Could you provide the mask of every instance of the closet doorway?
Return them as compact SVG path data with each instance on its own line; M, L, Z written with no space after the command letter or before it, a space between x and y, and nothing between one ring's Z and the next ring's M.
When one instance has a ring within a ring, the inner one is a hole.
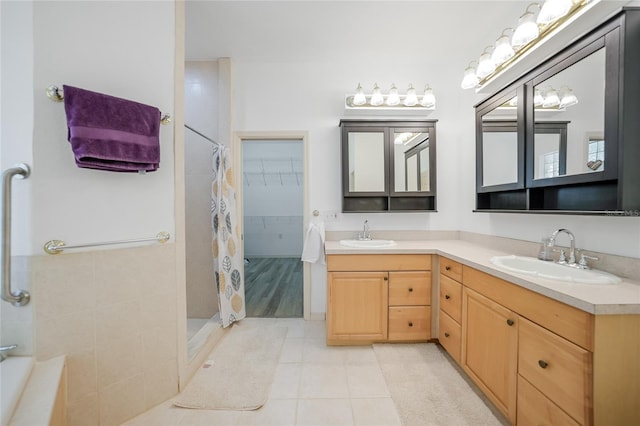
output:
M281 318L304 317L305 283L305 267L301 259L305 219L305 137L293 138L255 137L240 137L240 156L242 188L240 199L242 223L246 310L248 317L260 317Z

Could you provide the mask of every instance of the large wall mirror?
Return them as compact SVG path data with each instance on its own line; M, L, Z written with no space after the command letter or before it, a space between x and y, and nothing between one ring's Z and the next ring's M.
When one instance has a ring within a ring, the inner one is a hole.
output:
M579 61L533 86L534 119L533 180L600 172L606 170L605 155L606 142L604 137L605 119L605 75L606 48L602 47ZM556 122L565 127L564 133L550 131L545 125ZM566 134L566 142L562 139Z

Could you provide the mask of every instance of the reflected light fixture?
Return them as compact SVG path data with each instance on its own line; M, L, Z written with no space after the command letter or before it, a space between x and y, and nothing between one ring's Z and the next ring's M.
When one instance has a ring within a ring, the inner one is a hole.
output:
M492 60L491 53L488 51L493 47L487 46L484 50L479 59L478 64L476 71L476 75L481 79L485 77L494 72L496 68L496 63Z
M399 104L400 103L400 99L397 88L396 88L395 84L392 84L388 97L387 96L386 104L390 106L395 106Z
M530 11L529 8L533 6L540 9L540 3L532 3L528 5L524 14L520 16L518 25L512 35L511 44L514 49L518 49L522 47L538 37L539 35L539 29L534 12Z
M540 89L535 89L534 94L534 107L541 107L543 103L544 99L544 98Z
M427 108L435 108L436 100L433 91L428 84L425 87L424 93L423 97L421 101L421 105Z
M348 109L393 109L400 110L404 109L435 110L436 99L432 89L429 85L425 85L424 95L418 96L414 87L410 83L406 94L400 94L395 84L392 84L388 94L384 94L376 82L372 92L369 96L364 90L359 82L354 95L345 95L345 107Z
M566 15L572 7L572 0L546 0L542 6L538 15L536 22L541 25L547 25L552 23Z
M558 106L560 104L560 100L557 91L551 87L546 90L546 91L542 105L543 108L549 108Z
M461 89L470 89L475 87L478 85L480 80L476 73L476 68L472 64L476 61L471 61L465 70L463 79L461 85Z
M499 38L497 39L491 58L494 64L498 65L503 63L509 59L514 56L515 52L511 44L510 37L504 33L514 30L511 28L505 28L502 32Z
M573 90L565 86L560 89L560 97L559 108L565 108L574 105L578 103L578 99L573 92Z
M370 100L370 104L373 106L379 106L383 104L384 102L383 95L382 97L381 91L377 84L375 82L373 92Z
M407 94L405 98L403 104L406 106L410 106L408 107L415 106L417 103L417 97L416 92L412 85L411 83L407 91Z

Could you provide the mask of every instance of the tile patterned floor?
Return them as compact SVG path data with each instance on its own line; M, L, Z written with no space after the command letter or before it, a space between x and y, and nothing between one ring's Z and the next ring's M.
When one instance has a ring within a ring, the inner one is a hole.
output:
M282 350L268 402L260 410L250 411L195 410L173 407L171 399L127 422L126 426L139 426L244 425L365 425L369 426L380 425L390 426L402 424L390 395L372 347L327 347L325 343L325 321L305 321L301 319L265 319L249 318L242 321L256 327L285 326L289 329Z

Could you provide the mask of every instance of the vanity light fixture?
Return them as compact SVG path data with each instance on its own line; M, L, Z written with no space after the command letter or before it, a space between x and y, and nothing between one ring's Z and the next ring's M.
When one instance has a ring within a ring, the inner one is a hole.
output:
M476 73L476 68L472 64L476 61L471 61L465 70L463 79L461 84L461 88L466 89L470 89L475 87L479 84L480 80Z
M532 3L527 6L524 14L520 16L518 24L512 35L511 44L514 49L518 49L527 44L539 36L539 30L534 12L529 10L530 7L536 7L540 9L540 3Z
M496 65L492 58L492 54L488 51L493 48L491 46L487 46L484 50L479 59L478 64L476 71L476 75L481 79L484 78L495 71Z
M550 108L555 107L560 105L560 100L557 91L551 87L546 90L546 91L542 105L543 108Z
M515 52L511 44L509 36L504 33L514 30L511 28L505 28L502 32L499 38L497 39L491 58L494 64L498 65L503 63L509 59L514 56Z
M549 86L543 90L539 89L535 89L533 102L536 111L558 111L574 105L578 103L578 100L571 88L564 86L559 90L557 90ZM518 97L516 95L498 108L503 109L513 109L517 107L518 103Z
M384 99L381 93L381 91L377 84L378 83L374 84L373 94L372 95L369 103L373 106L379 106L383 104L384 103Z
M552 23L561 18L567 14L571 8L573 4L572 0L546 0L541 8L541 9L536 20L537 23L543 25L547 25Z
M535 89L534 94L534 107L541 107L544 101L544 98L540 89Z
M588 6L598 3L601 0L546 0L540 3L530 3L520 17L516 29L513 31L510 42L505 29L498 38L491 54L488 50L492 47L485 48L481 55L476 68L469 65L465 70L461 86L464 89L476 88L484 84L510 66L519 58L548 36L556 29L571 19ZM535 14L536 9L540 9L537 18Z
M399 104L400 103L400 99L397 88L396 88L395 84L392 84L388 97L387 96L386 104L390 106L395 106Z
M409 84L406 95L399 94L396 84L392 84L388 94L384 95L376 82L371 95L367 95L359 83L354 94L345 96L345 107L348 109L394 109L399 110L406 109L435 110L436 99L432 88L427 84L425 87L423 95L419 96L412 84Z

